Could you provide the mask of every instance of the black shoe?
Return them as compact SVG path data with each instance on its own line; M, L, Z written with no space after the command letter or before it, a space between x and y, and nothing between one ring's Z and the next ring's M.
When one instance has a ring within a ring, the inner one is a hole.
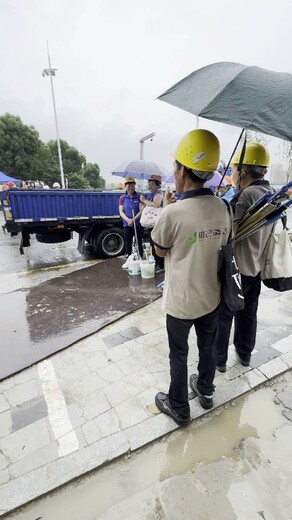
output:
M166 271L163 270L165 269L158 266L156 266L155 269L155 274L162 274Z
M236 350L236 353L240 362L242 366L247 367L250 365L251 356L247 355L248 356L243 356L239 355L239 354Z
M216 368L219 372L224 373L226 372L226 363L221 363L223 364L217 364Z
M159 410L169 416L180 426L187 426L189 425L191 421L190 417L188 418L183 418L171 407L168 394L162 393L164 392L159 392L155 397L155 403Z
M250 359L251 359L250 357L244 358L243 358L239 356L239 359L242 366L247 367L250 365Z
M214 406L213 399L213 392L211 395L207 395L201 394L197 387L198 375L196 374L192 374L189 381L191 389L193 390L196 395L198 395L200 404L204 409L210 409Z

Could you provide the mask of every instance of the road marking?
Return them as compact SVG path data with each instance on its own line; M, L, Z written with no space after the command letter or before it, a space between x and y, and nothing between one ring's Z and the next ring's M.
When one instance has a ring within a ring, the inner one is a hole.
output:
M36 273L41 272L57 269L62 269L64 268L76 266L89 264L94 263L100 263L104 261L106 261L102 259L99 259L95 260L87 260L89 261L76 262L60 265L45 267L33 270L18 272L4 273L0 274L0 277L11 276L22 276L31 275Z
M44 397L46 401L48 410L48 417L54 436L58 443L58 448L59 456L62 457L79 449L79 442L69 417L65 400L61 389L59 385L52 361L48 359L38 364L38 373L42 388Z

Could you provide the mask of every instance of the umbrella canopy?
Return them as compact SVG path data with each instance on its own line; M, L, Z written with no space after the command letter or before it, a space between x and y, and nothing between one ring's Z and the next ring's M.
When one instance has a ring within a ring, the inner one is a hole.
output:
M131 176L137 179L143 180L148 179L153 175L159 175L164 179L166 172L163 167L154 162L142 160L134 160L132 161L124 162L119 166L112 171L112 175L124 177Z
M174 177L174 173L170 173L167 177L163 179L163 182L166 183L173 183L175 182Z
M276 72L253 66L247 66L239 63L229 62L219 62L204 67L195 71L170 88L157 98L199 116L212 120L252 130L291 141L292 137L292 74Z
M213 176L210 180L206 181L204 185L206 186L213 187L217 187L221 182L221 186L226 186L226 183L224 178L222 181L222 175L217 171L215 171Z
M0 170L0 181L1 185L3 183L12 182L16 183L23 182L19 179L16 179L12 177L8 176L2 172Z
M219 184L221 180L221 185L226 186L227 182L226 184L225 179L223 181L222 179L222 175L219 172L215 171L213 177L209 180L204 183L205 186L213 187L217 187ZM174 175L175 174L169 174L164 180L165 183L173 183L175 182Z

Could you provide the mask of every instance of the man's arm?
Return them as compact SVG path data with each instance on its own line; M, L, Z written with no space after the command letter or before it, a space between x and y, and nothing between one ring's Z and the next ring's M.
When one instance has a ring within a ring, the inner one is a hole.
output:
M155 251L157 255L158 256L163 258L167 255L168 251L168 249L162 249L155 245L154 244Z

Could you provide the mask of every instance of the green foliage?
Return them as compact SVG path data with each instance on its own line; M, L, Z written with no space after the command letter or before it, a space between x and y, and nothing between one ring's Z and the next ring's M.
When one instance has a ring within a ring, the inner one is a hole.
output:
M0 171L19 179L24 180L41 180L52 187L54 182L60 182L60 170L57 140L51 140L47 143L43 143L40 139L37 130L31 126L24 125L19 117L7 113L0 117ZM100 175L100 169L98 164L86 163L86 157L74 147L69 145L66 141L62 140L60 142L61 147L64 176L68 178L69 187L79 189L91 189L89 188L102 189L105 185L105 181Z
M48 185L52 187L53 182L60 182L60 171L59 162L53 159L50 147L46 144L42 143L42 145L39 149L37 156L35 158L35 176L32 177L32 180L36 180L36 179L44 181Z
M66 177L71 172L80 172L82 168L83 164L86 164L86 159L84 155L80 153L77 149L69 145L65 140L60 140L60 144L61 148L62 158L64 174ZM51 140L47 144L51 154L52 161L57 165L59 170L59 158L58 154L57 141Z
M87 163L83 169L83 173L85 177L88 181L91 187L97 189L103 189L105 186L105 181L100 175L100 169L97 163Z
M76 172L74 173L70 173L67 175L68 181L68 188L71 189L90 189L91 187L88 181L83 175L84 174Z
M28 180L34 176L36 167L35 159L38 155L42 144L37 131L31 126L24 125L19 117L7 113L0 117L0 170L16 178L23 180Z

